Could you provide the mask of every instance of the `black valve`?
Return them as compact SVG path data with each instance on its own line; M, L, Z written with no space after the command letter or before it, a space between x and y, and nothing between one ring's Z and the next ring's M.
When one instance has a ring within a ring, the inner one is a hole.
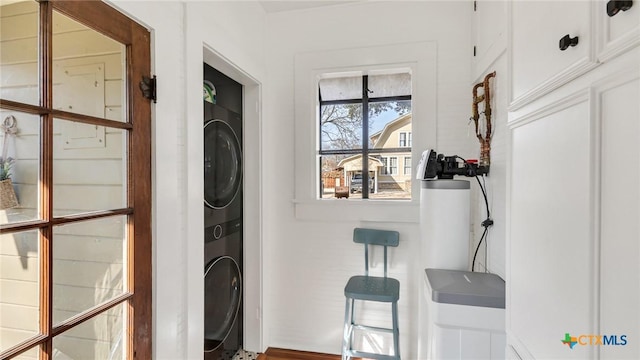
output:
M611 17L617 14L620 10L625 11L629 10L632 6L634 1L630 0L625 0L627 1L619 0L611 0L607 2L607 13L609 17Z
M569 47L571 46L572 47L577 45L578 43L578 36L571 38L569 34L568 34L561 38L559 42L559 46L560 50L564 51L565 50Z

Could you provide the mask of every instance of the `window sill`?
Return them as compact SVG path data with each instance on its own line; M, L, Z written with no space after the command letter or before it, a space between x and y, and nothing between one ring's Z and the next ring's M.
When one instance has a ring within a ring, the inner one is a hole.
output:
M411 200L368 200L324 199L322 200L294 200L295 215L297 219L303 220L340 222L359 221L382 222L419 223L419 203L417 199Z

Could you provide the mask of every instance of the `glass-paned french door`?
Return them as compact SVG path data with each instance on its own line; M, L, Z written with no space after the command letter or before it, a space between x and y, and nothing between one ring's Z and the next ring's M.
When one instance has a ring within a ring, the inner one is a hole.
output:
M150 73L149 31L101 1L0 1L0 209L0 359L151 359L151 131L150 104L138 88L138 82Z

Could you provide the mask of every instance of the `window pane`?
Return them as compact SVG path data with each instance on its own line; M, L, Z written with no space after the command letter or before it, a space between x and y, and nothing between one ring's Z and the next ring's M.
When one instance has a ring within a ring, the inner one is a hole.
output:
M39 265L39 234L37 230L27 231L0 235L0 352L1 352L39 334L39 280L40 276Z
M0 98L15 101L36 105L39 104L38 62L39 4L34 1L9 1L0 3L0 24L1 28L0 35Z
M122 130L87 124L83 124L70 121L55 119L54 126L54 143L53 186L54 216L61 216L85 212L121 208L126 206L126 132Z
M124 290L125 233L126 215L89 221L54 227L53 246L53 280L54 284L53 295L53 314L54 324L58 323L122 294Z
M363 124L362 113L362 104L347 104L345 105L327 105L321 106L320 128L321 140L321 150L354 149L362 149L362 128Z
M398 74L372 75L368 75L368 80L369 98L392 97L411 95L411 75L408 73L400 73Z
M125 359L125 338L124 331L126 322L125 319L125 304L121 304L57 336L53 340L53 354L54 359L95 359L118 360Z
M342 160L348 157L347 155L326 155L320 157L321 171L320 177L321 185L321 198L347 198L349 194L348 189L348 185L346 182L343 168L339 165Z
M125 58L126 50L125 46L94 30L59 13L54 11L53 20L53 102L56 109L87 115L121 121L126 121L125 112L125 78L126 63Z
M369 104L370 144L371 148L397 148L402 147L400 143L400 134L410 132L411 130L411 100L406 101L374 102Z
M4 144L6 151L6 160L0 152L0 224L13 223L37 219L39 215L39 200L38 196L39 190L40 131L40 116L0 109L0 118L6 126L16 133L5 137L5 131L0 131L0 148Z
M389 174L393 175L397 175L398 174L397 169L397 157L390 157L389 160Z
M39 354L40 348L39 346L35 346L21 354L16 357L12 358L12 360L35 360L39 359Z
M407 175L411 176L411 157L408 156L404 158L404 174Z
M412 124L411 107L411 101L399 101L397 102L375 102L370 105L372 115L370 122L372 134L370 138L371 148L370 155L380 159L381 168L377 173L376 183L377 187L375 193L369 196L373 199L411 199L411 173L402 171L398 168L399 164L399 159L411 156L410 137ZM382 150L377 153L376 149Z
M351 77L327 78L319 80L319 84L320 94L322 101L345 100L358 99L362 99L362 87L363 81L362 76L355 76Z

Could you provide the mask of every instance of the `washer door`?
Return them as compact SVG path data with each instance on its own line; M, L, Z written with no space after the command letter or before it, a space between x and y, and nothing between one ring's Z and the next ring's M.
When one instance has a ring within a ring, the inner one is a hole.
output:
M205 297L204 302L204 351L207 352L213 351L220 347L229 335L235 322L240 307L242 287L242 281L239 266L230 256L221 256L210 261L205 267L204 282Z
M206 123L204 127L204 200L206 205L211 208L220 209L229 205L233 200L237 194L242 183L241 179L242 175L242 156L240 143L233 129L226 123L220 120L211 120Z

